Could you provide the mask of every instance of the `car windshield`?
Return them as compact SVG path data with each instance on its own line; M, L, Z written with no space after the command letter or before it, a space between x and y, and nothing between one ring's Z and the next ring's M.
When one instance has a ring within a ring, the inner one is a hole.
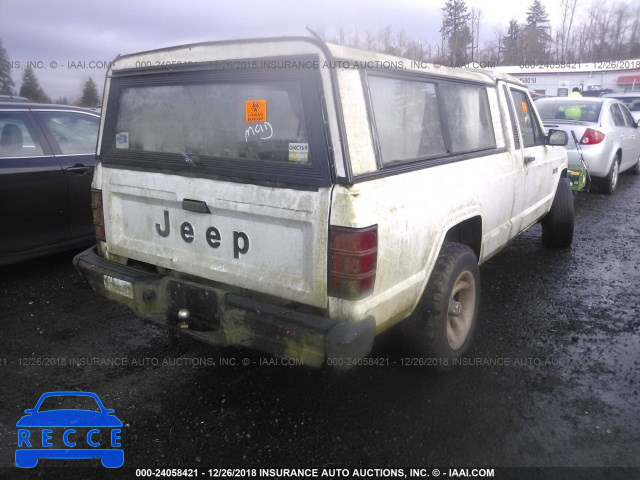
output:
M600 115L602 102L598 102L586 101L580 98L562 99L541 99L536 101L536 106L543 120L565 120L587 122L597 122Z
M45 398L38 410L40 412L44 411L59 410L73 409L93 411L101 411L100 407L92 396L70 395L58 395Z

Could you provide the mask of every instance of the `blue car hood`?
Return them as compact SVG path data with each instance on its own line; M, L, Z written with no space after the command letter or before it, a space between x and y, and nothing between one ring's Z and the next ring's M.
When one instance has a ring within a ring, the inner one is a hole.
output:
M117 417L100 412L84 410L51 410L23 416L16 424L17 427L121 427L123 424Z

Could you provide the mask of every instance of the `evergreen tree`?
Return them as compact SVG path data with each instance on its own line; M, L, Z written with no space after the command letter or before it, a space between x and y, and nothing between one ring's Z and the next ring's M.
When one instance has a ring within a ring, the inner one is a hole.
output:
M29 99L34 102L41 103L50 103L50 99L43 91L32 68L28 67L24 72L19 95Z
M100 99L95 82L91 77L84 83L83 87L82 96L80 102L80 106L94 108L100 105Z
M472 40L471 31L469 25L471 15L467 10L465 0L447 0L443 9L443 22L442 31L443 37L447 39L449 50L449 61L452 66L459 66L467 63L467 49Z
M503 40L504 50L504 64L509 65L518 65L523 61L521 47L521 37L520 26L515 19L511 19L509 23L507 34Z
M0 39L0 95L15 95L14 88L15 85L11 75L11 64L9 60L8 54L2 43Z
M545 61L549 59L549 48L552 38L550 33L549 18L547 13L543 5L540 0L534 0L527 12L526 24L524 30L524 60L535 63Z

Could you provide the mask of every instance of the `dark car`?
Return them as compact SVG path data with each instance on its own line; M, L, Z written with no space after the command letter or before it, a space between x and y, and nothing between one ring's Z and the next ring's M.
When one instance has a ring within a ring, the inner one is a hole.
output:
M67 106L12 102L0 102L0 222L3 226L0 236L0 266L55 252L90 244L94 239L90 192L93 170L96 163L96 148L100 116L90 110Z

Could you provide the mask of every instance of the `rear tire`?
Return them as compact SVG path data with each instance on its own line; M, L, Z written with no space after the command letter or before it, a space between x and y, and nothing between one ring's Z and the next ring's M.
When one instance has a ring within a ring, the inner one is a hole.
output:
M442 372L451 369L456 361L466 352L471 342L476 325L480 294L480 283L478 261L472 249L466 245L445 241L419 305L413 317L409 319L409 333L413 344L419 350L418 355L426 355L430 364Z
M574 201L569 180L566 178L560 178L554 199L550 210L542 221L542 240L544 245L557 248L567 248L572 244L574 229Z
M601 187L603 193L608 194L613 194L616 188L618 183L620 162L620 157L616 156L613 161L608 175L602 180Z

